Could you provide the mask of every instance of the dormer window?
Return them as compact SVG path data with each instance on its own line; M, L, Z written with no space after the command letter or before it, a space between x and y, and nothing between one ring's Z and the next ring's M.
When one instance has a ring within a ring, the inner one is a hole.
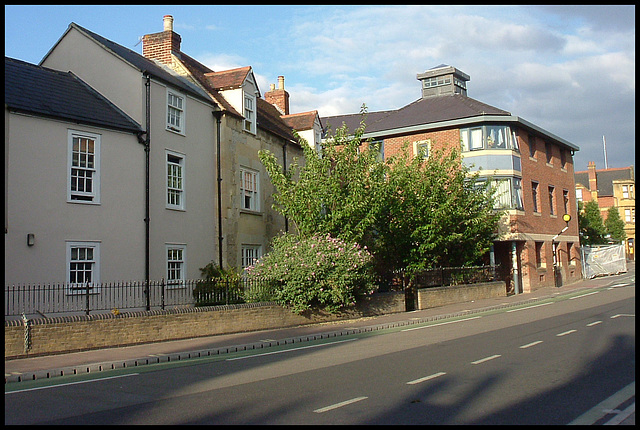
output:
M245 93L244 98L244 130L254 134L256 133L256 124L255 101L255 97Z

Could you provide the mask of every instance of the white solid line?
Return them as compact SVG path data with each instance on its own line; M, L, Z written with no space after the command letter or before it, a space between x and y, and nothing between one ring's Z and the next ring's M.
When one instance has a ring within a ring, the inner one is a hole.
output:
M574 329L561 333L555 335L558 337L559 337L567 335L578 331Z
M633 413L635 412L635 402L632 404L622 411L621 411L614 417L610 420L604 423L603 425L617 425L619 424L627 418Z
M501 357L501 355L495 355L488 357L472 362L470 363L473 364L478 364Z
M602 323L602 321L595 321L586 325L588 326L586 327L589 327L597 325Z
M611 319L615 319L619 317L627 316L628 317L635 317L635 314L617 314L615 315L610 317Z
M432 375L417 379L406 383L406 384L411 385L417 384L429 380L442 376L446 374L445 372L437 372L439 373L432 374Z
M264 353L245 356L230 358L228 358L224 361L231 361L244 359L263 356L283 353L300 350L319 347L332 345L345 342L353 341L358 339L347 339L339 341L320 344L289 349L270 352Z
M60 384L41 387L37 387L13 391L5 392L5 394L9 394L30 391L45 389L60 387L65 386L81 384L85 383L96 382L111 379L121 378L131 376L139 375L139 373L134 373L130 374L122 375L117 376L107 377L89 380Z
M464 319L459 320L451 321L425 326L410 328L404 329L400 331L409 331L427 328L449 324L467 321L470 320L481 318L481 316L474 316L476 317L472 317Z
M543 341L536 341L525 345L523 345L519 347L521 349L525 349L534 346L538 344L543 343Z
M629 399L635 395L635 381L634 381L608 398L604 400L575 419L567 424L570 425L591 425L593 424L603 417L603 409L612 409ZM624 410L626 412L628 408Z
M595 291L593 292L592 292L569 298L569 300L571 300L584 297L595 294L599 293L599 291Z
M544 303L527 307L522 308L514 309L507 311L507 313L513 312L530 309L533 308L544 306L553 304L553 302L546 302L548 303Z
M336 409L353 403L367 399L369 397L358 397L353 399L345 401L332 405L322 408L314 410L313 412L317 413L321 413L326 412L330 410Z

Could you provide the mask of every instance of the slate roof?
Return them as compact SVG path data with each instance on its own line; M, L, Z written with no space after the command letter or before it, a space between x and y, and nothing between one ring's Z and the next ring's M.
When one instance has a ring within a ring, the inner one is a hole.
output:
M209 103L215 102L206 92L182 77L176 74L170 69L142 56L136 52L120 45L84 28L73 22L69 25L65 34L72 29L75 29L92 39L97 43L123 60L142 72L146 72L151 76L186 92L193 96ZM41 65L50 53L55 49L56 43L41 61Z
M65 120L84 124L109 128L135 133L139 133L143 131L140 125L99 93L71 72L63 72L28 63L20 60L5 57L5 104L10 110L32 114L45 117Z
M615 168L596 170L596 174L598 193L599 196L614 196L613 187L613 181L622 180L634 180L634 176L633 167L626 167L622 168ZM574 173L576 185L581 184L587 189L590 189L588 171L580 171Z
M474 117L484 115L510 116L511 113L471 98L457 94L452 95L424 98L419 99L397 110L374 112L368 113L365 119L366 133L372 133L447 121ZM358 127L362 118L360 114L353 114L322 118L323 123L330 124L334 130L340 127L344 121L350 132Z

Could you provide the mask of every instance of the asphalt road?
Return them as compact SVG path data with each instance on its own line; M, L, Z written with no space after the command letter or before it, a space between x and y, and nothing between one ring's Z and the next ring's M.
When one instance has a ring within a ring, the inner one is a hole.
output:
M614 288L605 288L547 300L530 305L493 311L417 325L274 348L106 372L23 383L13 391L5 391L5 424L570 424L613 423L635 404L635 284Z

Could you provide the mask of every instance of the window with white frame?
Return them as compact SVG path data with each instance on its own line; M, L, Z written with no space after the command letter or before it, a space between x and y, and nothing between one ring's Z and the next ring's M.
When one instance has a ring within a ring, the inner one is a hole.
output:
M384 152L384 142L385 141L381 140L370 141L369 146L370 150L374 152L376 155L376 160L379 162L383 162L385 157Z
M431 150L431 139L417 141L413 143L414 147L414 155L421 158L425 160L429 158Z
M96 293L100 279L99 263L100 261L100 242L66 241L66 279L69 294L81 294L87 291L87 287L90 293Z
M492 178L490 182L490 186L494 192L495 203L494 206L495 209L512 209L523 210L521 180L520 178L512 177L507 178Z
M247 131L255 134L256 130L255 109L255 97L245 93L244 100L244 129Z
M241 260L242 270L244 270L251 266L253 266L258 259L262 257L262 249L261 245L255 245L243 244L241 248Z
M174 152L166 151L166 166L167 188L167 196L166 207L170 209L177 209L182 210L185 208L184 201L184 155Z
M67 201L71 202L90 203L100 203L100 135L69 130L68 137L68 172Z
M240 171L241 179L240 183L241 205L241 209L253 211L260 211L259 192L259 172L245 168L241 168Z
M166 262L166 275L167 285L172 285L174 286L183 284L186 273L186 245L167 244L166 247L166 253L167 257Z
M623 198L627 199L632 198L633 185L622 185Z
M576 200L578 201L582 201L583 199L582 189L580 188L576 188Z
M635 223L635 210L630 208L626 208L624 209L625 215L625 222L630 223Z
M465 128L460 130L462 146L462 151L471 151L485 149L510 149L519 151L519 147L516 134L509 126L503 125L482 125L477 127Z
M166 129L183 134L184 133L185 111L185 97L181 94L168 89L167 92L167 120Z

